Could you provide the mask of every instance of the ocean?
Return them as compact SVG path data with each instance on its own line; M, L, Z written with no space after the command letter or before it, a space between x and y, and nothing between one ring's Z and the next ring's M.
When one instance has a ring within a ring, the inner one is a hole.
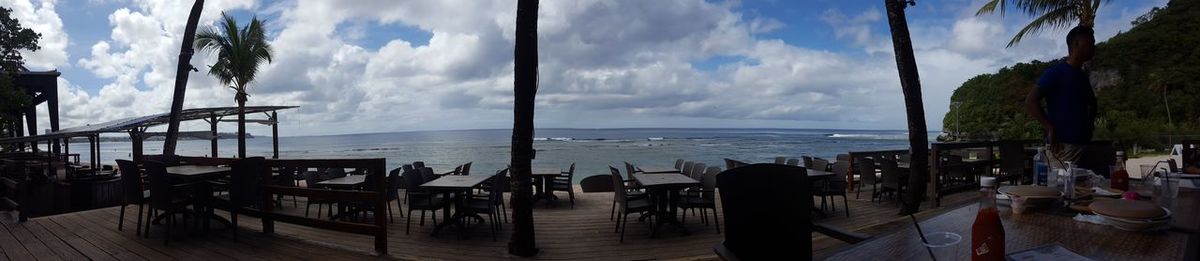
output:
M834 159L836 155L852 151L908 149L907 132L901 130L761 129L538 129L535 134L536 157L533 164L538 167L554 167L566 169L572 162L577 163L576 182L588 176L608 173L607 165L624 171L623 161L644 165L671 166L677 158L723 167L723 159L728 158L752 162L771 162L777 156L796 157L806 155ZM490 174L506 166L510 160L511 129L426 131L316 136L279 137L280 158L386 158L389 170L414 161L423 161L437 172L447 171L460 164L473 161L472 174ZM131 158L130 142L102 142L100 156L103 164L115 164L114 159ZM177 154L191 156L211 156L210 142L206 140L183 140L178 142ZM271 138L266 135L246 140L249 156L271 156ZM236 156L236 139L219 140L219 157ZM81 161L89 160L87 143L76 142L71 145L70 152L81 154ZM146 141L145 154L161 154L162 141ZM929 132L931 141L938 132Z

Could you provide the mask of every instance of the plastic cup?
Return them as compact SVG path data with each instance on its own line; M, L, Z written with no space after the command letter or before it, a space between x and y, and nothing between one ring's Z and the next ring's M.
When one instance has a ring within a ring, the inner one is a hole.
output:
M1026 198L1020 196L1010 195L1011 204L1010 205L1012 210L1014 214L1022 214L1027 207L1026 202Z
M962 236L958 234L950 232L933 232L924 234L925 240L922 244L930 250L936 260L958 260L966 256L960 256L960 251L965 250L959 245L962 240Z

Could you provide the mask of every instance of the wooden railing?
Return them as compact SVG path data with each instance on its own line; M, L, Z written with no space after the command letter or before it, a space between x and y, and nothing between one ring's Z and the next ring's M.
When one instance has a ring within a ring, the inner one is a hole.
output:
M386 215L388 207L386 201L387 189L386 164L385 159L267 159L268 167L282 169L333 168L354 168L366 170L367 179L377 181L372 183L373 187L358 191L314 189L274 185L270 183L272 179L270 171L262 174L263 190L261 201L261 213L257 213L262 218L264 233L273 233L275 221L290 223L299 225L364 235L374 236L375 250L378 255L387 255L387 240ZM288 195L312 198L319 198L332 200L338 202L365 202L374 207L375 211L373 224L358 223L310 218L273 211L274 202L272 198L276 195Z

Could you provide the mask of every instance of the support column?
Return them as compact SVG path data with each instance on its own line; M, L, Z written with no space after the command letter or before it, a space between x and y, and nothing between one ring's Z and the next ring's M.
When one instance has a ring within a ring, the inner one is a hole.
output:
M94 169L98 169L97 162L98 164L97 157L98 152L96 151L97 145L96 146L97 141L93 135L88 135L89 155L89 165Z
M270 118L272 129L273 154L273 159L279 159L279 153L278 130L278 126L277 111L272 111Z
M98 134L94 134L95 139L96 141L94 147L95 145L95 160L96 158L94 169L100 169L102 166L102 159L100 153L101 149L100 148L100 135Z
M211 138L210 136L211 157L215 158L219 157L218 154L218 133L217 128L218 118L214 112L210 112L210 116L209 123L210 121Z
M135 129L130 129L129 133L132 145L132 157L133 161L141 161L143 157L143 141L142 136L140 131Z

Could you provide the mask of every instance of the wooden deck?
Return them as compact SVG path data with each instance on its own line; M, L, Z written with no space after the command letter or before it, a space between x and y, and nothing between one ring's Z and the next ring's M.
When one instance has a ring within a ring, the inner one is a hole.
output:
M0 256L12 260L166 260L170 259L243 260L301 259L354 260L378 258L370 255L373 244L372 237L316 229L276 222L276 235L268 236L261 234L261 222L253 218L241 218L240 242L233 242L229 232L218 230L206 236L189 236L185 229L173 237L170 246L162 245L162 229L153 225L151 238L135 237L136 207L127 208L125 231L116 230L119 207L109 208L34 219L18 224L8 215L0 215L6 233L0 233ZM702 225L698 216L687 214L686 225L693 234L684 237L668 229L657 238L648 238L648 225L631 219L624 243L618 243L618 234L613 232L614 222L608 220L612 193L576 193L576 205L573 210L565 199L565 193L559 193L563 199L554 208L538 203L534 209L537 244L541 252L533 259L554 260L571 259L610 260L687 259L716 259L710 247L722 239L713 226ZM507 254L506 247L512 226L507 223L495 242L491 240L486 223L472 227L471 239L457 240L451 232L432 238L430 220L420 227L414 219L411 234L405 235L404 219L396 213L395 224L389 224L388 258L431 260L476 260L521 259ZM865 198L857 200L850 194L851 217L847 218L841 207L828 218L818 221L869 234L876 234L910 224L905 216L897 216L898 208L894 201L888 203L870 202ZM929 210L927 203L918 217L926 218L972 200L974 193L960 193L944 199L942 208ZM818 255L838 250L847 244L814 233L814 250ZM303 198L296 209L288 196L284 202L285 209L301 213L304 209Z

